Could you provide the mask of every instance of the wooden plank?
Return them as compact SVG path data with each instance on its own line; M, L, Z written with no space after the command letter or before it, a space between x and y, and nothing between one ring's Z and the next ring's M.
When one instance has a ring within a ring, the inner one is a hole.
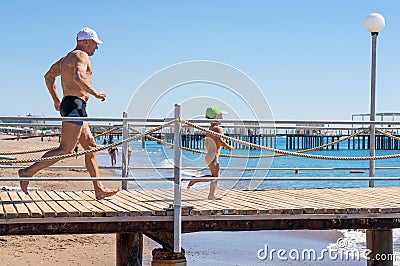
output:
M302 189L297 192L301 197L307 197L314 201L319 202L322 206L319 208L317 213L338 213L342 214L349 213L358 213L360 210L357 208L348 204L342 200L342 196L337 195L336 193L332 194L328 193L327 188L317 189L309 192L309 191ZM347 197L346 200L347 202Z
M310 208L310 210L305 209L305 213L324 213L328 214L341 213L346 213L345 209L341 208L331 199L318 198L318 195L322 195L322 193L318 191L318 189L313 190L306 193L301 189L296 189L294 190L287 190L291 192L286 192L286 190L280 190L277 197L281 197L288 198L288 202L296 202L298 206L303 204L303 207L306 203ZM311 210L311 208L314 209L315 210ZM312 193L316 191L316 193Z
M126 201L120 200L113 196L113 197L108 198L107 201L126 210L127 211L129 216L140 216L141 214L142 213L130 204L126 203Z
M303 209L298 206L288 202L285 200L281 200L274 194L276 194L275 190L270 190L268 191L243 191L244 195L247 197L252 199L260 204L262 204L264 207L269 209L271 214L279 214L283 213L288 214L301 214L303 213Z
M109 208L115 212L117 216L129 216L129 211L119 206L114 204L109 201L109 198L105 198L107 199L97 200L100 204L101 203ZM85 191L83 192L94 200L96 200L95 194L94 191Z
M294 199L295 198L299 199L299 201L308 201L315 206L315 213L320 214L334 214L355 213L359 211L355 209L347 209L341 202L336 200L337 196L330 196L326 195L324 189L313 189L311 190L297 189L295 190L290 190L290 192L283 192L283 194L288 193L292 195Z
M76 213L76 215L71 215L71 212L68 208L67 210L69 213L71 217L78 216L85 217L89 217L93 216L93 215L92 211L91 211L78 202L74 200L74 199L64 192L60 191L54 191L59 197L70 205L72 206Z
M51 199L59 204L62 208L66 210L68 216L71 217L76 217L80 216L80 212L70 204L68 203L70 202L66 201L56 193L53 191L46 191L46 193Z
M1 200L1 196L0 199L0 219L2 219L6 218L6 214ZM7 192L4 191L0 191L0 194L5 193Z
M381 209L366 205L363 203L365 203L367 199L365 194L359 195L355 194L356 190L338 190L338 191L334 188L330 189L326 189L324 192L325 196L329 196L334 197L336 202L340 202L343 204L347 204L348 207L350 207L358 209L358 213L368 213L372 212L379 213ZM351 197L351 201L347 200Z
M42 212L44 218L45 217L55 217L56 215L56 214L52 208L44 201L42 199L37 193L36 191L30 191L29 194L29 196L32 200L38 207Z
M150 193L150 191L138 190L135 191L135 192L138 196L140 199L140 201L144 201L148 203L153 205L155 207L160 209L169 208L172 203L173 205L173 199L168 199L164 197L159 195L157 196L153 194Z
M101 209L93 205L89 202L83 199L73 191L66 191L65 194L66 194L72 198L77 202L83 206L91 212L91 216L100 217L104 216L103 215L103 213Z
M249 215L256 214L265 214L269 213L269 209L265 208L264 206L257 203L252 202L251 199L247 198L243 193L237 193L237 191L229 191L228 193L224 195L224 197L229 199L229 200L234 202L237 204L243 205L249 208L256 210L256 213L254 213L247 211L241 214Z
M220 199L216 200L209 200L208 197L209 192L204 190L202 190L199 194L200 198L197 199L203 200L202 201L204 205L200 207L203 208L204 206L208 206L210 208L215 210L211 210L211 213L216 212L218 213L216 214L245 214L243 213L247 211L245 210L241 210L245 208L243 206L239 207L236 203L231 201L225 197L224 196ZM196 197L197 193L193 190L187 192L187 195L192 195L192 197ZM247 208L246 209L250 211L252 211Z
M121 199L126 201L128 202L137 209L141 211L142 215L145 216L158 215L156 216L164 215L165 213L164 209L160 215L160 212L155 211L153 206L149 205L145 203L140 202L134 198L130 197L129 194L121 193L121 192L116 195L115 195L117 199Z
M111 217L117 216L117 214L114 209L111 208L99 201L95 199L94 199L85 193L85 191L77 191L76 194L84 200L95 206L96 208L100 209L102 216Z
M30 196L21 191L22 192L18 192L18 195L25 204L28 209L30 213L30 217L33 218L39 218L43 217L43 215L42 211L31 198Z
M125 204L129 206L134 210L135 210L135 216L137 212L139 214L137 215L146 216L151 216L152 213L151 210L148 209L138 205L122 197L119 197L119 195L115 195L113 198L117 201Z
M14 205L10 197L9 196L8 192L0 193L0 199L2 203L4 209L5 215L6 218L9 219L17 218L18 217L18 213L14 206Z
M160 208L159 204L155 204L151 201L143 200L142 195L137 193L137 191L131 191L124 190L117 194L120 194L126 196L125 199L129 198L136 201L136 204L149 209L151 210L153 215L158 216L162 216L167 215L167 211L164 209L169 207L167 206L169 205L164 205L167 207L162 207Z
M223 206L214 204L212 200L208 200L208 196L209 192L208 190L195 189L197 190L191 189L193 190L182 190L182 194L185 201L190 201L190 203L193 207L192 211L191 212L192 215L203 215L201 216L213 215L217 213L220 213L224 211L224 207Z
M13 202L14 206L18 213L18 217L21 218L26 218L30 217L30 213L28 209L24 203L18 195L16 191L9 191L9 194L8 192L11 201Z
M44 191L37 191L37 193L41 199L53 209L56 217L68 217L68 212L63 208L55 201L49 197L47 193Z
M370 206L368 206L364 204L360 201L359 195L354 194L355 191L343 190L334 191L336 190L334 189L326 189L324 192L324 196L334 198L334 202L339 202L344 205L348 207L350 207L356 209L358 213L369 213L370 211L375 212L380 212L379 208L370 209ZM364 199L361 199L361 201L365 201L365 196L366 195L361 195ZM347 200L351 197L351 201Z
M381 212L390 213L396 213L400 212L400 196L396 194L392 194L390 191L385 188L381 189L377 188L373 188L366 191L364 190L363 192L367 193L368 197L370 200L374 200L374 202L380 206Z
M305 213L318 213L322 214L324 213L328 214L341 213L347 213L347 210L334 201L334 198L327 198L323 196L323 192L319 191L310 191L306 192L301 189L285 189L280 191L280 194L288 197L299 204L302 202L306 203L315 210L311 211L306 210Z
M257 202L252 200L252 199L247 197L241 193L230 193L227 195L230 199L230 200L238 202L242 202L242 204L246 204L248 206L256 209L257 210L257 214L269 214L273 212L270 209L266 208L264 204L261 204ZM249 215L249 213L245 213L248 215Z
M190 190L186 189L182 189L182 200L186 202L187 202L188 205L194 207L191 211L191 215L211 215L211 206L209 205L207 209L205 208L204 203L208 196L208 190L194 189Z
M236 214L236 209L229 204L225 203L224 203L220 200L209 200L207 199L208 193L202 191L198 192L190 191L185 192L189 195L199 194L203 194L204 200L200 201L198 205L192 210L196 215L208 215L208 211L210 210L211 214L218 215L225 214L227 215ZM201 211L197 214L197 210Z

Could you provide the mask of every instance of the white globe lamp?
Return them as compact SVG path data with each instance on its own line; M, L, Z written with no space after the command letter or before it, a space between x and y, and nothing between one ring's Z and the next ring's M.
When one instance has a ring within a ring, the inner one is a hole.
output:
M381 14L377 13L372 13L368 15L365 21L365 26L368 31L372 33L377 33L381 31L385 26L385 20L383 16Z

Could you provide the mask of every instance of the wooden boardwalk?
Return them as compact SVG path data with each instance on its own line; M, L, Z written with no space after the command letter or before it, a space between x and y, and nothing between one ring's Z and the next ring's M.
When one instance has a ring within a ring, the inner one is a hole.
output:
M362 188L278 189L252 191L230 190L219 190L220 200L206 200L208 191L192 190L182 190L182 232L220 230L319 229L344 228L387 229L400 227L400 188L394 186L388 188ZM39 234L100 233L161 231L173 232L173 190L134 190L121 192L117 195L103 200L96 200L93 191L32 191L27 195L21 192L11 191L0 191L0 235Z

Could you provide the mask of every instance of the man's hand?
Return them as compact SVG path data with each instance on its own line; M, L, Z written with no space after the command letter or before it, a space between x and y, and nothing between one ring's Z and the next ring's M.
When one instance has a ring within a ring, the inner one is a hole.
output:
M106 93L104 91L100 90L99 92L98 90L95 96L97 98L102 100L100 101L105 101L106 99Z
M61 103L59 99L55 101L54 102L54 107L56 111L60 111L60 105Z

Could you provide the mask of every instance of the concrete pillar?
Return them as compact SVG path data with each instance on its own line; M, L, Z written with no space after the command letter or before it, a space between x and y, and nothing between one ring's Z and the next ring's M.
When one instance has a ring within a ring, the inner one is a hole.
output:
M188 264L187 263L184 250L182 249L183 251L179 253L176 253L167 249L159 248L158 249L154 249L152 252L153 259L152 260L152 266L172 266L170 265L179 266L185 266Z
M132 233L117 233L116 238L116 266L133 266L142 265L143 249L143 234L138 232Z
M366 231L367 248L371 251L368 257L367 266L393 266L393 242L392 231L391 229L379 230L374 229L370 229Z

